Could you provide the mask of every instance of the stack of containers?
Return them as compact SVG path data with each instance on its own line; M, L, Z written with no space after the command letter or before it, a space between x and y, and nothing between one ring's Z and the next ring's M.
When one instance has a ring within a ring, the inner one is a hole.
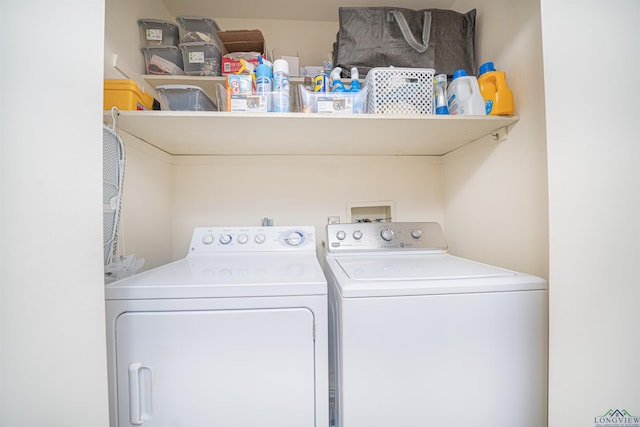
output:
M138 24L140 31L142 51L145 58L145 66L147 74L155 74L184 75L182 55L179 48L179 30L177 25L171 22L162 20L144 18L138 20Z
M179 28L180 42L179 47L182 53L182 58L184 65L184 70L187 75L206 76L221 76L221 64L223 45L218 35L219 27L213 19L197 16L180 16L176 18Z

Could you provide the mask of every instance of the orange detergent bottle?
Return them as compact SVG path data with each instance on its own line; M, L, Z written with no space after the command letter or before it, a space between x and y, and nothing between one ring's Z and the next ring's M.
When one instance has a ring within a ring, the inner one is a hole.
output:
M514 111L514 104L513 93L509 88L506 81L506 75L504 71L496 71L493 62L488 62L480 65L478 80L480 91L485 101L486 111L486 115L513 115Z

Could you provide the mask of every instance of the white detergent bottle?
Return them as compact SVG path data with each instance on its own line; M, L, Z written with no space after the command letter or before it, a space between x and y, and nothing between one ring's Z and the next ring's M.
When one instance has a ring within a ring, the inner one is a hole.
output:
M486 109L484 99L480 91L479 85L476 77L467 75L466 70L457 70L453 75L452 80L447 88L449 115L486 115Z

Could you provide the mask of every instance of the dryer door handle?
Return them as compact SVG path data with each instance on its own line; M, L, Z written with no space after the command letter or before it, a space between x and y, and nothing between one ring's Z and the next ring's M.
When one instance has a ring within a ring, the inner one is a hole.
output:
M152 382L151 369L142 365L142 363L136 362L130 364L128 369L129 377L129 411L131 424L136 425L141 425L146 421L150 419L152 415L152 393L151 395Z

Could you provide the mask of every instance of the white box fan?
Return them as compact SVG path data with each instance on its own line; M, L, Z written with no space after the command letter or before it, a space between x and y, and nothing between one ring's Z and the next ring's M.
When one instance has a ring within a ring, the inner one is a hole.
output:
M113 122L113 127L103 124L103 234L104 256L104 266L108 265L112 262L117 250L118 238L118 230L122 200L123 185L125 161L125 148L122 140L115 130L115 118Z
M105 273L105 284L135 274L144 265L144 259L137 260L134 254L116 257L118 247L120 218L122 203L123 187L125 164L125 147L123 141L116 131L116 117L119 111L114 107L112 111L113 126L103 125L103 246Z

